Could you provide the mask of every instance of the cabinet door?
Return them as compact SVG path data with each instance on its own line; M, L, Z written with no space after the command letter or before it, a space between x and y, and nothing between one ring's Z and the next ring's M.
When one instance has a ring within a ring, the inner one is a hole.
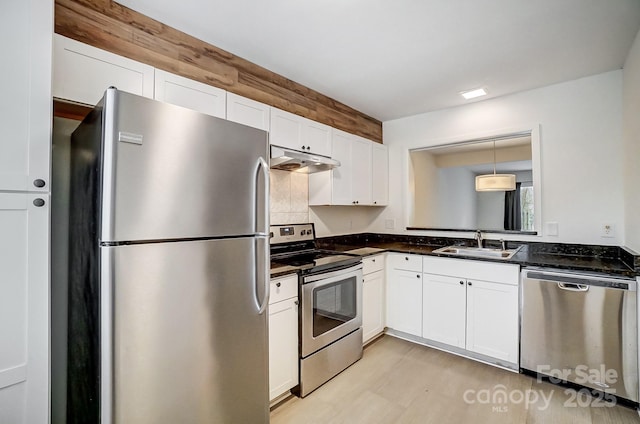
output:
M416 272L393 269L389 274L387 286L387 326L395 330L421 337L422 333L422 281L421 274Z
M341 165L331 171L332 197L331 204L336 205L352 205L354 200L352 194L352 176L353 172L352 167L352 135L339 130L332 129L332 150L333 158L340 161Z
M471 351L513 363L518 363L518 286L473 280L468 280L467 285L467 337L466 348Z
M423 274L423 338L432 340L465 349L466 303L466 281L460 278L430 274Z
M106 89L111 86L115 86L120 90L150 98L154 96L154 68L148 65L102 50L59 35L54 33L53 74L53 97L70 100L91 105L95 105L103 96Z
M3 0L0 15L0 53L3 63L0 67L0 83L2 95L0 99L0 126L2 130L0 137L0 190L17 191L49 191L50 178L51 122L52 109L51 94L51 70L53 22L53 2L45 0ZM41 187L34 185L34 181L39 179L45 184Z
M0 302L0 422L21 424L26 423L48 423L49 351L49 205L49 197L45 194L14 194L0 193ZM39 207L33 204L37 199L45 203Z
M306 146L302 142L302 138L303 118L297 115L272 107L270 113L270 144L293 149L299 151L307 151Z
M221 118L226 118L226 91L222 89L157 69L155 69L155 84L154 99L173 104L194 110L213 116Z
M285 393L293 387L298 384L298 301L296 297L269 305L269 379L270 401Z
M388 150L386 146L376 143L372 143L372 178L371 182L372 186L372 201L373 205L382 206L386 206L388 203L388 181L389 177L388 172Z
M372 142L357 136L352 139L352 151L351 155L352 163L351 171L352 173L352 196L357 205L372 205Z
M377 335L384 331L384 271L377 271L363 276L363 308L362 319L363 341L365 343Z
M308 148L306 151L324 156L331 157L332 151L331 127L308 119L305 119L303 124L302 139Z
M267 131L270 129L270 106L244 97L233 93L227 92L227 119L241 124Z

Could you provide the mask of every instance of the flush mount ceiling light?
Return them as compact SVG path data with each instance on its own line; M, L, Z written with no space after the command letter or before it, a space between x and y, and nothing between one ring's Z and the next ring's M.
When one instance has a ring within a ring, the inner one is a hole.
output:
M480 192L485 191L511 191L516 189L516 178L514 174L496 174L496 158L495 139L493 142L493 164L494 162L493 174L478 175L475 179L475 189Z
M481 88L473 90L459 93L467 100L486 95L487 93L485 89Z

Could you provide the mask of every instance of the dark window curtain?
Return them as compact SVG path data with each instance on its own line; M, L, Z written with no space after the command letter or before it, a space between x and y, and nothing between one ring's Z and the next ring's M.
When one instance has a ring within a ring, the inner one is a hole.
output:
M505 194L504 221L504 230L521 230L522 225L521 220L521 215L520 192L521 183L516 183L516 189L512 191L506 191Z

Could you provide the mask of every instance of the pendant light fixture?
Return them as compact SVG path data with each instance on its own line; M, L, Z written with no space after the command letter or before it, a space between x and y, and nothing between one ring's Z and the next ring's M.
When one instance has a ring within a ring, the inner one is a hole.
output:
M493 161L494 165L493 170L493 174L489 174L479 175L475 177L475 187L476 191L511 191L516 189L516 176L513 174L496 174L496 155L495 140L493 140Z

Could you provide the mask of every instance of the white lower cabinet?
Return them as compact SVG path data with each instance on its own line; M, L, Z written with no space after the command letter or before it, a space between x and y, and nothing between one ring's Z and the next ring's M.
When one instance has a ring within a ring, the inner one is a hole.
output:
M466 282L462 279L454 277L429 274L424 273L423 278L423 337L432 340L465 349L466 305Z
M518 363L518 295L519 265L501 264L457 259L425 257L423 265L425 271L423 293L423 338L442 343L513 364Z
M42 193L0 193L0 270L2 275L0 281L0 423L47 423L49 418L49 231L49 195Z
M394 330L420 337L422 336L422 292L423 288L422 277L422 260L420 255L408 255L389 253L387 259L387 326Z
M269 397L272 401L285 393L298 384L298 282L297 274L271 280L271 294L269 308Z
M518 285L512 285L475 280L467 282L467 330L466 349L484 355L504 360L513 363L518 363L518 341L519 337L518 324Z
M377 255L369 257L363 258L363 295L362 318L363 344L371 340L384 331L385 325L385 283L384 260L384 255Z

